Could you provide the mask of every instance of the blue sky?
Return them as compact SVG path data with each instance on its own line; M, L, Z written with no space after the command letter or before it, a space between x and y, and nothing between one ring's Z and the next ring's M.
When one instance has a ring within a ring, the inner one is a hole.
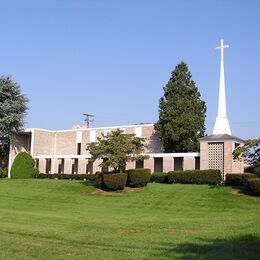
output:
M124 125L128 124L156 122L158 118L158 100L163 94L162 87L166 84L175 65L181 61L187 62L202 97L207 102L207 133L212 133L217 110L219 75L220 53L214 49L220 42L221 37L231 47L225 51L225 66L227 110L233 135L243 138L252 138L260 135L260 118L259 114L260 86L259 78L260 70L260 1L219 0L211 1L137 0L125 1L108 0L82 1L78 0L6 1L0 0L1 8L0 22L1 30L0 53L0 75L9 75L22 86L22 90L30 98L30 107L25 126L54 129L68 129L74 124L84 124L82 113L91 113L97 116L92 126Z

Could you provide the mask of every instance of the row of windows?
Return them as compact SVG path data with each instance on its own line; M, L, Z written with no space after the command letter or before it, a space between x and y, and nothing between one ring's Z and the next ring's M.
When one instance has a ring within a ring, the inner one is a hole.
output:
M91 162L86 162L84 172L78 172L78 169L79 161L76 157L73 161L70 169L69 172L64 172L65 166L65 159L61 158L63 159L59 159L58 169L58 173L74 174L83 173L91 174L94 173L93 170L93 163ZM156 172L162 172L163 170L163 158L159 157L161 158L154 158L154 167L153 171ZM174 170L183 170L183 157L175 157L174 160ZM46 159L45 173L51 173L52 167L52 159ZM144 161L142 160L140 161L136 161L135 164L135 168L144 168ZM199 169L200 167L200 159L199 157L195 157L195 169ZM39 168L39 159L36 159L36 167ZM101 169L103 172L107 172L108 170L107 168L103 168Z

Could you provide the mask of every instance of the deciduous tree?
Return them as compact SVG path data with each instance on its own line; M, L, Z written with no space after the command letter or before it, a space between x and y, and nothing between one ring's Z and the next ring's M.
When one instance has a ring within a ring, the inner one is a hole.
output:
M148 157L141 154L144 152L144 139L137 137L133 134L124 134L122 130L118 129L115 131L110 132L105 136L103 133L102 136L97 138L97 142L88 144L87 151L88 149L91 155L91 160L94 161L100 158L102 161L100 165L102 167L112 167L115 172L122 172L125 170L126 164L128 161L142 160Z

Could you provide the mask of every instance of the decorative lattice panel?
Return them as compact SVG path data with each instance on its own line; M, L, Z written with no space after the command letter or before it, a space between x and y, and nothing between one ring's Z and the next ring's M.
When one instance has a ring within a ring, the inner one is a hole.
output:
M209 143L209 169L219 169L223 174L224 168L224 144L223 142L220 142L216 143Z

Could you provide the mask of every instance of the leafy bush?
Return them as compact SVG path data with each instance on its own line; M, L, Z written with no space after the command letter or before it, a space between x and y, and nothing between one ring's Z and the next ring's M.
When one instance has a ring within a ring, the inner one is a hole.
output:
M156 172L152 174L151 178L153 182L160 183L166 183L168 182L167 173L163 172Z
M7 169L5 168L0 168L0 178L4 178L7 177Z
M95 174L64 174L60 173L50 174L40 173L37 177L37 178L41 178L56 179L60 179L77 180L81 180L90 179L94 180L95 176L92 176ZM92 175L91 177L87 175Z
M26 152L21 152L16 156L11 168L11 178L16 179L21 179L34 178L38 176L39 172L39 170L33 166L35 166L35 163L31 155Z
M127 182L127 186L132 187L141 187L146 186L149 181L150 181L151 177L151 171L150 169L138 168L136 169L131 169L127 171L128 177Z
M245 172L252 173L256 174L259 178L260 176L260 165L258 164L254 164L256 165L252 165L245 168Z
M251 178L253 179L248 179L246 186L247 190L248 190L254 194L256 195L260 195L260 178Z
M252 178L256 178L257 176L255 174L251 173L228 173L230 174L226 174L226 178L225 183L226 185L237 186L241 186L246 184L248 179Z
M250 165L252 166L249 166L245 168L245 172L250 173L255 173L253 171L255 167L256 166Z
M103 184L103 177L104 173L100 172L96 172L95 177L95 186L98 188L102 188Z
M108 173L103 175L103 187L108 190L114 191L119 190L123 190L126 184L127 180L127 174L125 173Z
M95 181L95 177L96 179L95 174L87 174L86 175L85 174L86 180L94 182L92 181Z
M260 177L260 166L258 166L254 168L253 172L259 177Z
M211 169L209 170L197 170L177 171L172 171L167 174L169 184L170 183L175 183L194 184L205 184L216 185L221 184L222 179L220 170L215 170Z

